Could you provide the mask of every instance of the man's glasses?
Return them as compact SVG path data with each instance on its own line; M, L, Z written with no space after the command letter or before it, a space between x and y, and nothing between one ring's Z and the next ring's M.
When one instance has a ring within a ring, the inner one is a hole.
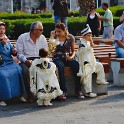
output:
M44 30L42 29L36 29L34 30L38 30L42 32Z

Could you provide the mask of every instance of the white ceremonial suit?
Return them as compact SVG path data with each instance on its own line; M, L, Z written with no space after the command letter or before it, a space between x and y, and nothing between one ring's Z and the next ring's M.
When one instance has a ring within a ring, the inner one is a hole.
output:
M81 76L81 82L83 83L85 91L86 91L86 93L92 92L92 73L95 73L93 72L97 73L97 78L96 83L99 84L107 84L107 82L105 80L105 75L103 66L100 62L96 62L96 60L94 54L93 49L90 45L90 42L85 40L86 39L80 39L81 41L81 43L79 48L76 54L78 58L80 68L79 69L79 73L76 74L79 76Z
M32 63L31 67L30 68L30 84L31 92L33 92L35 96L36 94L38 99L37 101L38 105L49 105L49 104L51 100L51 99L55 99L58 96L62 95L62 91L60 89L59 85L58 80L55 73L56 67L56 65L54 63L50 62L48 58L41 58L39 59L35 59Z

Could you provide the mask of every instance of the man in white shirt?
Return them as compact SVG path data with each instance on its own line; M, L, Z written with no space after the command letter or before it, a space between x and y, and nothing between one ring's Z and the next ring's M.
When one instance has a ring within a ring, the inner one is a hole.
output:
M17 41L17 44L16 45L18 53L17 56L21 63L20 64L21 68L22 67L24 79L25 87L27 94L27 102L33 102L33 96L31 92L30 91L30 86L29 69L30 65L31 67L32 61L32 60L38 57L39 57L39 49L44 48L47 50L48 50L48 45L46 39L44 35L42 35L43 30L43 26L41 22L39 21L35 21L37 22L33 22L30 27L30 32L25 33L20 35Z

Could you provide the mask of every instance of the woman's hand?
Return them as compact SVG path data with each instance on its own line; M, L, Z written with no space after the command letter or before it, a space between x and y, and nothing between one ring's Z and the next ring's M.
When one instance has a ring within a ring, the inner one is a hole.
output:
M31 67L32 61L33 60L26 60L25 63L28 67Z
M55 30L53 31L51 31L50 36L54 38L55 34Z
M90 45L93 49L94 46L94 42L93 44L92 35L89 39Z
M7 41L7 38L4 37L2 41L2 44L5 45Z
M74 59L72 57L67 54L66 55L66 61L72 61Z
M16 54L17 53L17 49L15 47L12 51L12 54Z
M99 27L98 30L99 31L102 29Z

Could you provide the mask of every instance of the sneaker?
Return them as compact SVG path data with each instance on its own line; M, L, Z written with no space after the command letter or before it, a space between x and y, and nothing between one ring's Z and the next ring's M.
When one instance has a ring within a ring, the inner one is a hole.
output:
M67 92L63 92L63 96L67 97Z
M89 92L91 93L86 93L85 96L89 98L94 98L98 95L95 93L93 93Z
M3 101L1 101L0 104L0 106L6 106L7 104Z
M65 101L66 100L66 96L62 95L58 96L57 95L57 100L60 101Z
M44 104L44 100L42 100L38 99L37 102L38 107L45 105Z
M54 105L50 102L46 102L48 101L44 102L44 106L51 106Z
M27 99L26 102L29 103L33 103L34 102L34 98L33 94L29 94Z
M23 96L19 98L20 101L25 102L26 102L26 100Z
M82 99L84 99L85 98L81 91L80 91L76 93L77 98Z

